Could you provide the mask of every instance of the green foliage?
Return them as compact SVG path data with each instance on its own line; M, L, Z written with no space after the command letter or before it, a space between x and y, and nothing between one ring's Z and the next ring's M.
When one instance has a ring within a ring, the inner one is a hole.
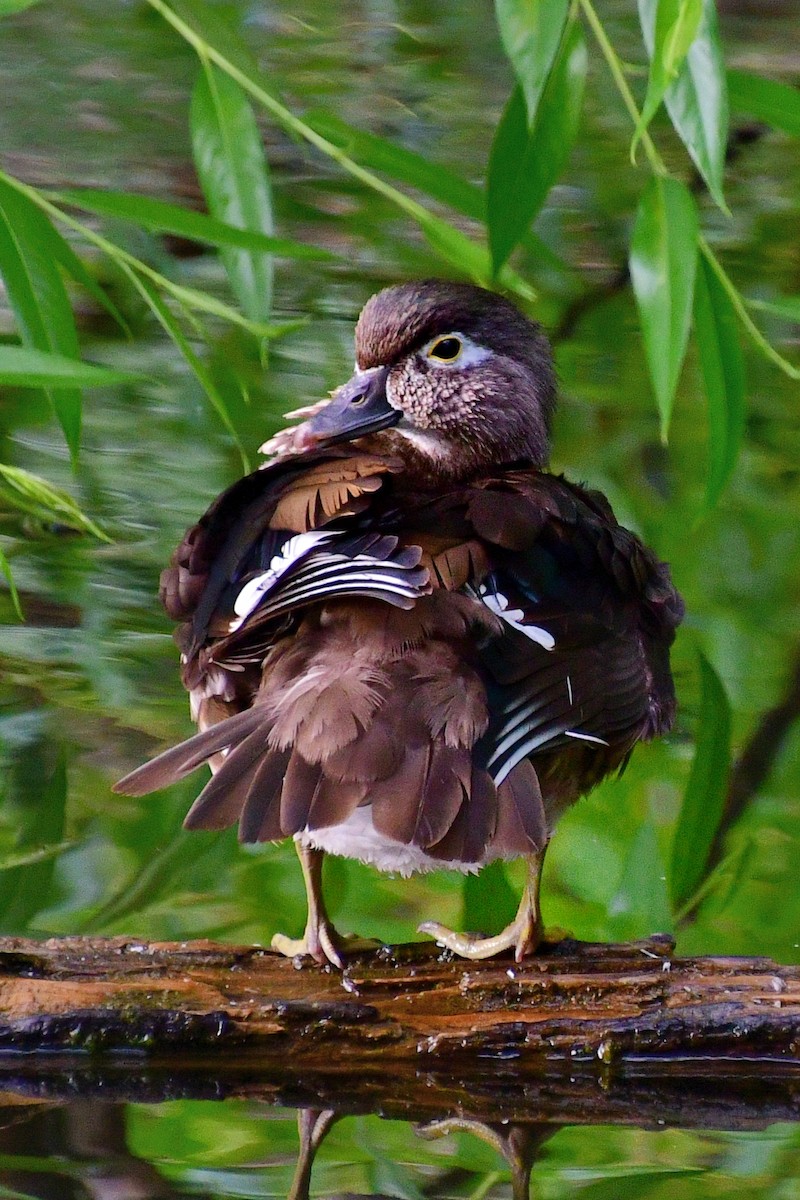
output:
M701 654L699 658L701 682L700 710L695 755L674 834L670 879L670 893L674 911L682 909L703 881L709 852L723 815L731 751L731 711L723 684L710 662Z
M272 200L265 157L253 109L239 84L205 60L193 91L191 109L191 128L195 162L200 182L212 216L221 222L269 237L273 232ZM273 269L272 253L266 250L224 248L222 255L232 290L243 312L254 321L268 322L271 316Z
M24 345L69 358L78 359L78 339L71 305L57 264L52 257L49 242L50 227L40 211L23 195L6 185L0 185L0 269ZM64 385L62 375L62 385L57 393L50 393L51 402L62 428L73 459L77 456L80 434L81 412L81 394L74 386Z
M283 258L294 258L306 260L332 261L335 257L331 252L305 243L274 237L256 228L243 227L148 196L93 189L71 189L49 194L54 200L94 214L130 222L152 232L170 234L218 248L250 251L254 255L278 255ZM78 281L85 284L90 277L85 275ZM99 288L95 299L106 294Z
M563 29L570 7L569 0L496 0L495 8L501 39L520 86L524 99L528 125L532 127L536 119L540 99L547 85L559 48Z
M747 114L795 136L800 136L800 91L795 87L741 70L728 70L727 77L730 102L735 111Z
M669 177L655 176L648 185L640 201L631 245L630 264L631 279L639 308L646 354L661 417L662 436L666 441L676 388L687 345L691 319L697 256L696 252L698 224L695 204L685 185Z
M644 108L636 129L634 143L639 140L663 100L674 126L717 204L727 212L722 190L728 131L728 107L725 70L719 39L715 0L638 0L644 41L651 59L651 68Z
M580 26L573 22L564 38L532 122L528 121L523 88L519 86L513 91L497 130L490 154L487 183L487 230L494 272L497 274L526 233L543 204L550 189L562 172L577 134L587 70L587 51Z
M41 478L27 471L0 462L0 496L22 511L42 521L56 519L68 528L90 533L102 540L108 540L95 523L84 515L69 495Z
M745 429L745 375L735 311L728 297L706 260L701 256L695 281L694 320L698 352L708 406L709 438L709 461L705 500L705 511L710 511L716 506L735 469Z

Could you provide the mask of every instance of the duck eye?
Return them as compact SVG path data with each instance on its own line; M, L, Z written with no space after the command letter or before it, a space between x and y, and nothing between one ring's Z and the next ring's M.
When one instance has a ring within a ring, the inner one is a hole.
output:
M463 348L463 343L459 337L452 335L448 335L439 339L432 344L428 351L428 357L440 362L447 363L454 363L459 357Z

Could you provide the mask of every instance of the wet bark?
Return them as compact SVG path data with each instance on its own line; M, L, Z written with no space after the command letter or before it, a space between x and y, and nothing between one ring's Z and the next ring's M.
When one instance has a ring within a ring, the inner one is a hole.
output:
M554 944L520 967L511 958L470 964L425 945L386 948L353 956L344 972L283 958L268 950L198 942L146 944L126 939L67 938L41 942L0 938L0 1089L88 1094L98 1081L105 1096L151 1099L180 1095L246 1095L269 1100L424 1119L447 1112L468 1112L485 1120L606 1120L734 1126L754 1120L797 1119L800 1114L800 969L753 958L675 958L667 937L628 945Z

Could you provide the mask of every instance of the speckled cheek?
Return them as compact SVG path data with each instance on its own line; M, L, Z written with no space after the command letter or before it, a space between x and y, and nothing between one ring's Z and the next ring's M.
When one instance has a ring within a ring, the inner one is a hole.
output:
M444 429L455 426L462 420L471 405L462 403L463 382L454 375L450 378L443 370L434 373L402 369L391 372L387 384L387 394L390 402L393 406L401 409L411 423L421 429L437 428Z

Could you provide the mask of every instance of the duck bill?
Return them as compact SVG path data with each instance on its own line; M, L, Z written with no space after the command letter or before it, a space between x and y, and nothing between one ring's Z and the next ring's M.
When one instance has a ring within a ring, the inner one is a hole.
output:
M324 447L355 439L396 425L402 417L401 411L391 406L386 391L388 368L380 367L359 373L338 389L330 403L306 423L305 430L309 439L315 446Z

